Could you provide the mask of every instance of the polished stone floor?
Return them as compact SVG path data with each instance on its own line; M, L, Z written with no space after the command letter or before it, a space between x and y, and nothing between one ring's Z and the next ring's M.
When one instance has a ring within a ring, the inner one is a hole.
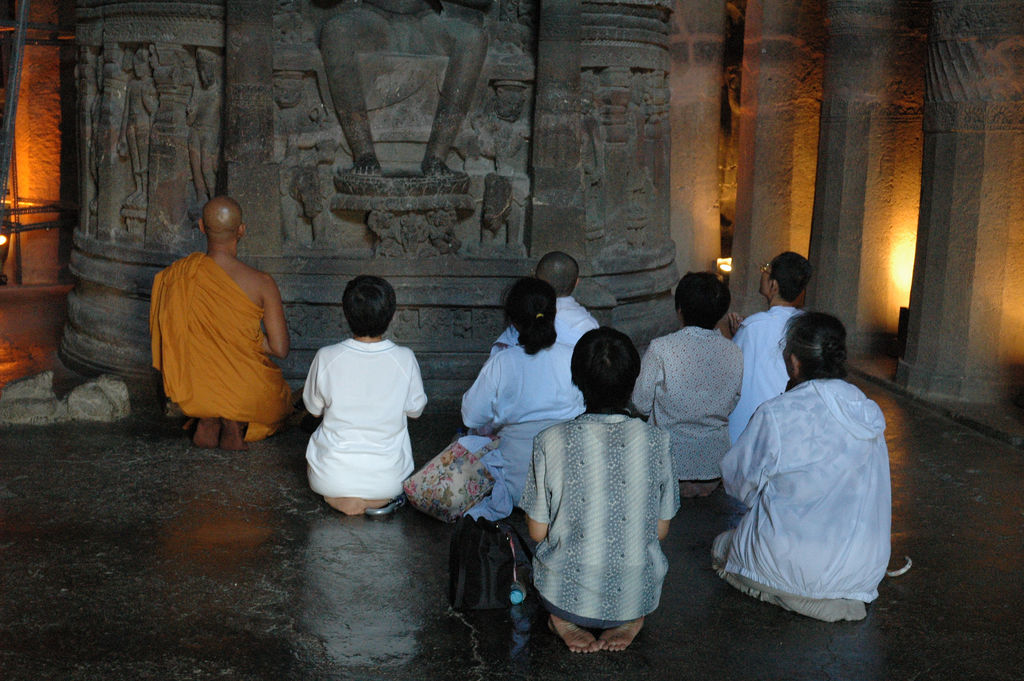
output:
M0 680L340 679L369 680L634 679L943 681L948 679L1017 680L1024 678L1024 459L1023 452L871 383L864 384L886 413L893 474L893 567L910 555L914 566L905 576L885 579L865 621L823 624L758 603L723 584L708 567L712 537L737 521L740 508L720 491L706 499L685 501L663 545L671 563L661 603L632 647L624 652L573 656L548 632L532 600L523 609L462 614L449 610L446 600L448 527L406 508L389 519L345 518L327 508L305 485L303 452L306 436L298 427L238 454L192 449L175 423L162 418L143 385L132 392L137 416L121 424L0 429ZM0 364L23 344L32 345L33 372L54 359L51 345L16 335L11 293L0 294ZM453 414L428 414L412 425L417 461L425 460L444 444L459 423ZM59 327L64 293L56 290L28 306Z

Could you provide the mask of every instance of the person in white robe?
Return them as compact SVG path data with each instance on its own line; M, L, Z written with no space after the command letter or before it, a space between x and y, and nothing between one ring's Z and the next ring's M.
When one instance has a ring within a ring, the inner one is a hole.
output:
M554 322L557 318L554 291L550 285L536 278L523 278L513 286L506 299L506 313L519 332L519 344L491 356L484 365L471 388L463 395L461 412L464 425L476 433L497 434L501 441L499 446L482 459L495 481L491 494L469 511L467 515L495 520L507 517L520 499L530 464L534 436L547 427L574 418L584 411L583 396L571 380L571 347L555 342Z
M806 313L793 319L787 329L785 356L791 384L786 393L764 403L756 411L744 433L721 462L724 489L749 509L736 528L720 534L713 543L713 566L727 582L750 596L823 621L864 619L867 603L875 600L890 557L891 491L888 452L884 437L885 419L878 405L845 380L845 331L838 319L822 313Z
M739 400L729 416L729 435L732 444L737 441L757 407L767 400L779 395L784 391L788 378L782 355L782 344L786 325L793 316L799 313L804 300L806 287L811 275L811 266L804 256L791 252L784 252L762 267L759 292L768 301L769 309L752 315L743 320L734 331L733 339L743 352L743 377Z

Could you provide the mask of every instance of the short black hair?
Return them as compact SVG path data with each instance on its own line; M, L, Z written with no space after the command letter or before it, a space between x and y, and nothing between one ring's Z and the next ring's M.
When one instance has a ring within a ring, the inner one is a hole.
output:
M776 281L779 287L779 295L788 302L794 302L805 289L811 277L812 271L812 266L806 258L792 251L787 251L776 256L770 263L770 278Z
M384 336L396 310L396 295L392 286L384 279L370 275L359 275L348 282L344 291L342 304L345 317L354 336L369 337Z
M728 310L731 300L731 295L728 288L715 274L708 272L689 272L681 278L675 293L675 309L682 315L684 324L688 326L695 326L711 330Z
M800 362L800 377L804 380L827 378L845 378L847 374L846 367L846 331L841 321L832 315L820 312L806 312L792 316L786 326L784 356L794 355Z
M640 370L640 356L630 338L621 332L609 327L600 327L584 334L576 344L571 361L572 382L582 391L587 411L592 412L622 410L628 405Z
M523 346L526 354L532 355L554 344L557 336L554 325L556 310L556 293L550 284L540 279L532 277L524 277L516 281L508 292L505 302L505 311L509 320L515 327L519 335L519 344Z

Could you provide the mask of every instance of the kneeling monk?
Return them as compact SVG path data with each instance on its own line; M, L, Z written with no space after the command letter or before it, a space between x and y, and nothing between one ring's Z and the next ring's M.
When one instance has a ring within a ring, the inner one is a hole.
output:
M291 392L279 369L267 356L286 357L289 351L289 339L280 293L272 277L237 260L237 243L245 233L240 206L229 197L214 197L204 206L199 226L207 238L207 254L195 253L175 262L156 275L152 290L150 317L153 366L162 372L164 391L188 416L200 419L192 441L202 448L245 449L244 441L258 441L276 432L291 411Z

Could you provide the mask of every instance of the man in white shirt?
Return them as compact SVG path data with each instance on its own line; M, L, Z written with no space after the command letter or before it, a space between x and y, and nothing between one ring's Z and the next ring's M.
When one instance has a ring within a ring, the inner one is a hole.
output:
M805 290L811 276L812 268L807 259L796 253L788 251L778 255L769 263L762 266L759 293L765 297L769 305L769 310L754 314L742 321L732 340L742 349L744 365L740 399L729 418L729 431L731 442L735 443L744 430L757 407L764 402L783 393L786 388L788 377L782 354L782 343L787 323L794 315L799 313L805 299Z
M556 291L556 307L555 328L557 336L556 342L573 348L582 335L588 331L599 327L597 320L581 305L571 295L579 281L579 267L577 262L572 256L560 251L553 251L544 255L539 261L535 271L535 276L551 285ZM493 344L490 352L492 356L501 350L518 345L518 334L511 323Z

